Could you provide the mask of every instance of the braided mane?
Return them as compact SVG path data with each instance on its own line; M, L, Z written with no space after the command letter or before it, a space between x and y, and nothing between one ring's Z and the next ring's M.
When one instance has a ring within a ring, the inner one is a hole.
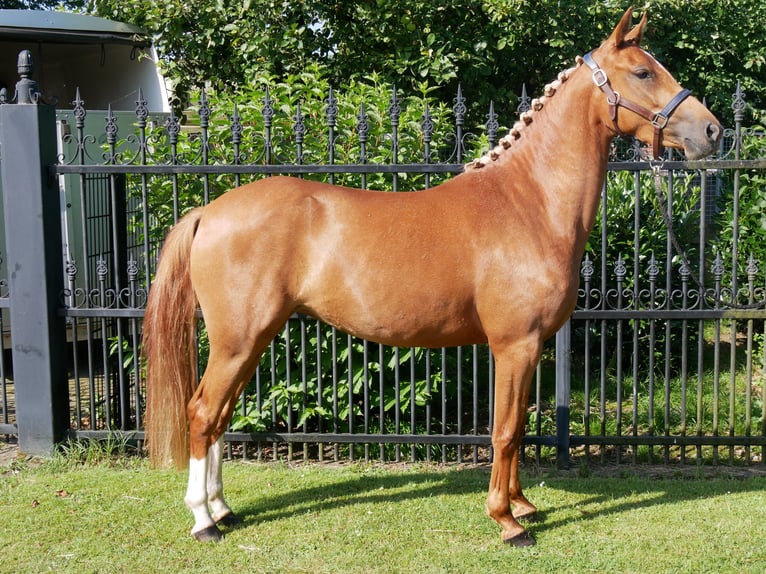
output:
M524 129L534 121L535 114L543 108L548 99L552 98L563 83L567 81L571 75L584 61L579 55L576 59L576 65L559 73L556 80L546 85L544 89L544 95L531 101L529 110L521 113L519 120L515 123L508 134L501 138L495 147L480 157L466 164L464 169L479 169L484 167L495 161L507 150L512 147L513 143L522 137Z

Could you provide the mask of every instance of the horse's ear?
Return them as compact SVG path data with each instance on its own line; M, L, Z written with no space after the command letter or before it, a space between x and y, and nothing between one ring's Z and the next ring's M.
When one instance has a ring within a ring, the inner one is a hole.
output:
M627 44L631 44L637 46L641 44L643 37L644 31L647 21L647 14L645 11L638 25L633 28L625 37L623 41Z
M637 26L631 29L633 8L629 7L626 11L610 36L609 40L615 47L619 48L628 44L633 45L639 45L642 41L644 30L647 20L647 14L645 13Z

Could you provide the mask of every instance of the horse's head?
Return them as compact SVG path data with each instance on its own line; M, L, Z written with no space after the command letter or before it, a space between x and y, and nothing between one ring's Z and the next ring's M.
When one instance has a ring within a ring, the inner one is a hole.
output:
M584 63L591 69L594 82L605 94L600 110L605 124L613 127L618 134L634 136L640 140L653 145L655 158L661 155L663 146L684 150L689 160L709 155L715 151L722 131L720 123L705 106L680 86L667 70L640 46L646 24L646 13L638 25L631 29L632 9L628 9L608 39L598 48L584 57Z

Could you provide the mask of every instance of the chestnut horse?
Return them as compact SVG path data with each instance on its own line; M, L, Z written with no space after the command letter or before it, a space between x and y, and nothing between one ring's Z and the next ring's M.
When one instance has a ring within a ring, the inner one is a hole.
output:
M558 77L495 149L467 166L463 173L436 187L412 194L364 191L286 177L267 178L233 190L182 218L167 237L147 305L144 327L144 351L147 362L147 436L153 464L183 467L189 459L189 479L185 502L195 517L191 535L202 541L221 540L219 527L236 521L223 496L221 476L222 437L241 391L250 379L265 348L295 311L311 315L355 336L388 345L434 347L489 343L495 359L494 423L491 438L494 457L485 511L502 527L502 540L518 547L535 543L518 520L533 518L537 508L523 496L517 469L531 379L544 342L568 319L576 303L579 265L600 201L611 140L617 135L633 136L652 145L683 149L689 159L713 153L722 129L713 115L674 80L668 71L640 46L647 15L632 29L629 9L606 41ZM196 391L194 336L196 306L202 309L210 344L209 364Z

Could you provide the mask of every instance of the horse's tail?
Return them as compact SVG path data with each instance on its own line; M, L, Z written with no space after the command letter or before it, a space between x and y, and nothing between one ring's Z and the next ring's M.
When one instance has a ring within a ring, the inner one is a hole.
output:
M142 352L146 362L147 407L145 420L147 444L152 465L156 467L174 467L181 469L186 467L189 455L187 405L191 398L197 378L197 363L195 337L197 300L192 286L190 272L190 250L202 212L201 208L192 211L179 221L166 238L155 278L151 285L145 313Z

